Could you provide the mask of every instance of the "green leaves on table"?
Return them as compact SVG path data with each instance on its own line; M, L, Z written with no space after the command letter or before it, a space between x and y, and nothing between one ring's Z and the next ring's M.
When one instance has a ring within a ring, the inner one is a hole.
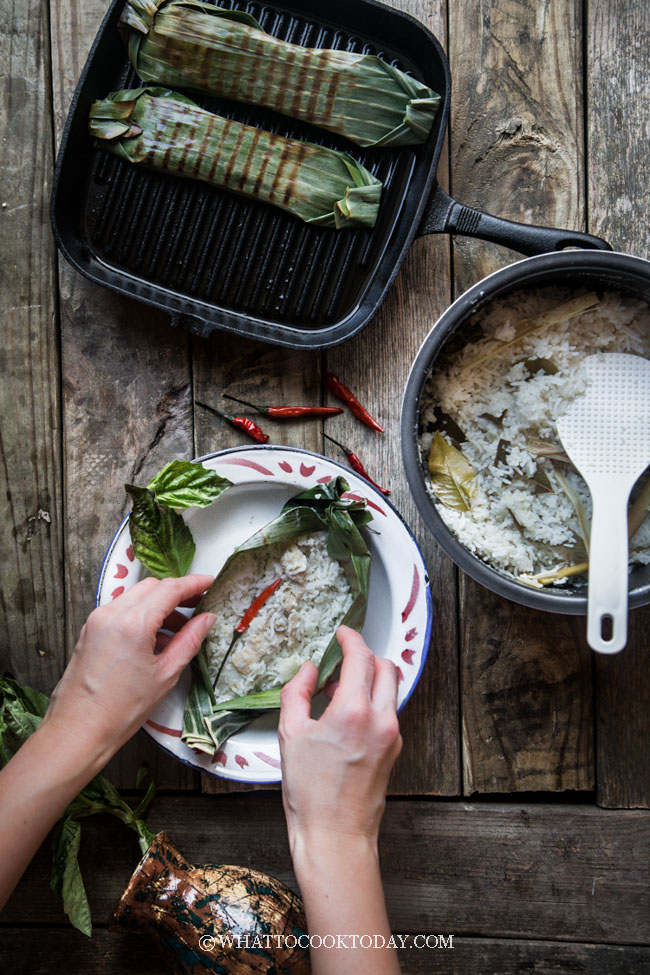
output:
M233 484L201 464L173 459L144 488L125 483L125 489L134 502L129 519L129 528L134 554L156 578L184 576L189 570L195 554L195 544L190 530L176 509L208 506Z
M456 510L469 511L471 507L471 501L476 489L475 472L460 450L451 445L440 432L436 431L433 437L428 462L429 472L433 489L437 497L445 506Z
M56 825L52 840L53 858L50 887L63 900L63 908L73 926L89 937L92 932L90 908L78 861L81 837L81 818L98 813L106 813L117 817L139 835L141 851L145 852L155 835L144 823L143 818L155 794L155 785L150 783L143 798L135 810L131 808L108 779L100 773L70 803ZM0 756L5 764L39 726L49 704L49 698L27 686L22 686L10 677L0 678ZM140 788L149 774L143 765L137 773L136 788Z
M365 500L344 499L350 487L343 477L339 477L328 483L318 485L289 499L278 516L239 546L226 562L197 609L197 613L205 611L219 612L219 584L222 576L240 553L280 542L286 542L314 532L327 531L328 555L342 565L354 599L339 623L359 630L363 626L367 605L371 556L359 529L373 520ZM208 661L204 643L192 666L192 684L185 707L182 737L188 746L211 755L230 735L244 727L262 713L280 708L281 685L217 704L208 672ZM334 632L319 665L318 688L322 688L342 659L341 649Z

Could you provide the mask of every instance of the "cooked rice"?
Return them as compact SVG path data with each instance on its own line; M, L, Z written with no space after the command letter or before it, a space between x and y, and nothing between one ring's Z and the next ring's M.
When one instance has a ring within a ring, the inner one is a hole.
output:
M287 542L274 544L240 554L220 580L215 602L219 607L217 620L207 638L208 670L214 682L220 663L231 642L234 630L255 598L276 579L282 578L282 583L264 605L236 644L224 666L215 691L218 702L285 683L293 676L305 660L311 659L318 665L338 625L352 603L353 596L342 566L327 553L327 532L322 531Z
M528 291L522 290L491 304L478 315L468 338L467 329L451 338L423 391L420 424L420 447L428 488L443 519L467 549L496 568L517 576L536 573L587 560L574 507L555 474L559 470L577 491L590 519L591 499L582 479L569 464L540 457L530 449L530 440L544 440L559 445L555 421L586 386L582 359L592 354L604 352L630 353L650 358L650 307L645 303L609 291L596 306L561 324L547 325L482 364L468 366L496 345L514 337L516 323L547 311L577 295L568 289L554 287ZM437 500L428 474L428 457L435 429L440 429L433 411L437 405L459 425L467 440L457 445L476 473L476 491L469 512L448 508ZM650 563L650 520L648 516L631 543L631 562ZM553 375L540 370L532 376L524 360L550 360L559 370ZM546 473L554 491L542 491L531 480L538 469ZM497 464L497 452L501 439L508 444Z

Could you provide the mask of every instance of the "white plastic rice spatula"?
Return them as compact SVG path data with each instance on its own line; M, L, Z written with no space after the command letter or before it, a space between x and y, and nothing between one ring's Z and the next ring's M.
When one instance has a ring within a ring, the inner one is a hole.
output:
M558 434L565 450L590 489L593 507L589 559L587 641L594 650L604 653L616 653L626 645L627 636L629 547L628 542L627 507L631 489L650 462L650 360L630 354L603 353L585 358L584 363L589 381L586 391L577 397L557 423Z

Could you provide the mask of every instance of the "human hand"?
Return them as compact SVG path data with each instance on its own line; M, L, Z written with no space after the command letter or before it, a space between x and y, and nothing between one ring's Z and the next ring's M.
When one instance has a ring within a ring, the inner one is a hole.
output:
M100 750L104 764L120 746L136 732L151 712L176 683L181 673L199 649L203 640L216 618L212 613L203 613L187 621L174 609L183 603L195 601L213 582L211 575L195 575L159 580L147 577L108 604L92 611L82 629L72 657L53 693L43 723L66 738L87 741L89 749ZM172 637L158 631L162 628L179 630Z
M336 631L343 653L340 681L324 714L316 721L310 717L311 700L317 685L317 667L309 660L283 689L279 728L283 775L283 799L292 850L304 842L361 838L376 843L389 774L402 746L396 710L397 694L397 672L393 662L375 657L359 633L344 625Z

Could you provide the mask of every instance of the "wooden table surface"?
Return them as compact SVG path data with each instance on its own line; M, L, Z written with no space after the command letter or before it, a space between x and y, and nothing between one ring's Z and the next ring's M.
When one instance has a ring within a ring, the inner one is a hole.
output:
M402 952L404 973L650 973L650 711L649 610L633 611L629 646L619 657L596 659L585 644L583 620L535 612L505 601L461 575L437 548L416 514L400 461L399 414L405 379L419 345L453 296L518 255L486 243L444 236L416 240L379 315L361 335L328 353L292 352L219 334L201 341L169 327L167 316L86 282L57 254L47 218L54 159L72 93L105 8L104 0L0 0L3 109L0 119L0 254L3 376L0 419L3 489L1 582L2 620L1 668L47 692L60 675L93 600L102 555L126 508L124 481L144 482L172 457L189 458L244 441L191 405L194 398L215 401L222 391L266 402L320 402L325 368L348 380L387 429L379 438L348 417L337 418L337 435L356 449L379 481L391 483L394 502L421 541L434 589L435 623L427 666L402 718L404 750L394 774L382 835L382 863L394 931L452 934L455 949ZM650 6L639 0L393 0L432 29L448 52L453 80L450 133L440 164L439 179L461 201L512 219L587 230L607 238L616 249L648 257L650 68ZM97 928L91 942L68 926L48 883L50 851L45 843L2 916L0 956L7 972L153 973L161 970L140 938L107 934L105 919L139 857L136 842L110 821L84 824L82 866ZM109 766L115 782L129 789L139 763L147 759L162 792L152 808L151 825L166 827L189 859L249 863L293 883L279 792L244 793L218 779L200 777L165 755L141 732ZM325 452L319 425L288 426L283 442Z

